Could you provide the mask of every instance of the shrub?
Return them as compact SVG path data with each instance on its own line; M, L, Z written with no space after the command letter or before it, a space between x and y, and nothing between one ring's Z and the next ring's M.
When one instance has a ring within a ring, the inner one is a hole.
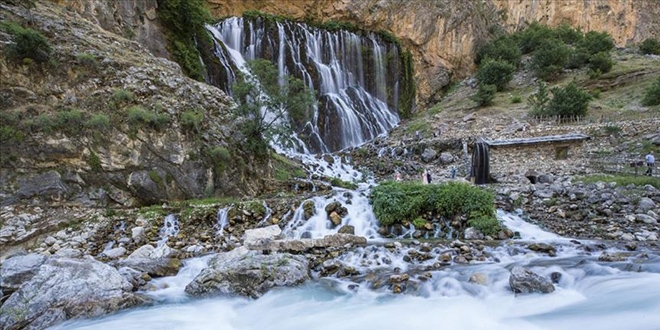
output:
M123 89L119 89L114 91L112 98L117 104L126 103L132 102L134 99L133 94L129 91L127 91Z
M566 66L566 67L572 69L576 69L580 68L584 66L589 62L590 54L584 49L576 48L572 50L571 49Z
M49 62L52 51L47 39L38 31L28 28L24 28L17 24L12 22L2 22L0 25L0 29L12 35L12 41L14 41L5 47L7 57L17 62L20 62L27 58L39 63Z
M495 234L500 229L499 224L495 216L494 197L490 192L469 184L452 182L436 185L424 185L413 182L398 182L388 181L381 184L373 189L370 196L373 202L373 207L376 217L381 225L389 225L406 221L413 221L413 225L423 225L422 221L416 220L429 211L438 217L453 218L457 215L465 215L468 220L468 225L474 226L486 234Z
M155 129L160 129L169 122L169 116L165 114L159 114L145 109L139 106L133 106L127 109L127 119L130 126L137 127L149 127Z
M589 92L591 96L595 99L600 99L601 94L601 90L599 89L594 89Z
M480 84L477 92L471 99L476 102L480 106L487 106L492 104L492 100L494 99L497 89L496 85Z
M550 28L535 21L530 24L526 29L515 34L514 37L518 40L518 44L523 54L531 53L535 51L542 45L548 42L549 40L554 39L554 31Z
M209 150L208 155L214 163L215 162L226 163L230 161L231 159L231 155L230 151L226 148L221 146L216 146Z
M494 40L481 48L477 54L476 63L479 64L488 58L495 60L502 60L511 64L516 68L520 63L522 54L516 42L511 37L505 36Z
M102 169L101 163L99 158L94 152L90 152L90 154L87 160L87 162L93 172L100 172Z
M591 56L589 60L589 68L594 71L598 70L602 73L606 73L610 71L613 65L613 62L610 56L609 52L600 52Z
M82 127L84 123L83 119L83 115L81 111L77 109L72 109L68 110L59 111L56 115L55 120L55 126L59 129L65 132L70 133L75 133L79 132Z
M515 66L503 60L486 59L480 66L476 74L477 79L479 80L480 84L495 85L499 91L503 90L512 78L515 70Z
M583 39L584 35L579 29L574 29L569 25L564 23L558 26L554 29L554 35L560 40L566 44L572 45L578 42Z
M187 130L192 131L200 131L201 127L204 120L204 115L202 111L198 111L190 110L191 111L186 111L182 114L181 121L182 126Z
M651 54L660 55L660 42L658 39L650 37L646 39L640 44L639 49L642 54Z
M546 107L550 99L547 84L540 79L537 83L537 91L533 94L528 97L527 101L531 108L530 114L534 116L542 116L547 115Z
M572 82L563 88L556 87L552 89L553 97L549 102L547 108L548 114L564 118L567 117L576 116L581 117L587 115L589 101L592 99L591 95L587 92L579 88Z
M330 182L333 187L334 186L349 189L353 189L353 190L358 188L357 184L350 182L342 180L339 178L334 177L330 179Z
M104 114L96 114L91 116L91 118L86 121L85 124L87 128L99 131L105 131L109 129L110 127L110 120L108 116Z
M35 124L37 130L41 132L48 133L52 133L56 127L56 126L55 122L50 115L44 113L39 115L36 119Z
M608 52L614 48L614 43L613 39L610 34L606 32L601 32L591 31L586 33L584 37L576 46L585 50L591 55L602 52Z
M546 80L556 77L563 69L567 62L569 53L570 51L568 47L556 39L550 39L539 44L537 48L532 55L532 66L537 77Z
M76 55L76 59L80 64L89 68L94 69L96 68L98 64L96 58L93 54L85 53L80 53Z
M646 90L644 97L642 100L642 105L647 106L652 106L659 105L660 103L660 77L657 78Z
M522 101L522 100L521 96L517 95L513 96L512 96L510 100L512 104L514 104L521 103Z

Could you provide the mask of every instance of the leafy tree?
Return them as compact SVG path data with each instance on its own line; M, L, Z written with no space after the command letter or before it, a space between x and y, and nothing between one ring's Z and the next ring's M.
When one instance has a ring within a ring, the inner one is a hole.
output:
M488 58L495 60L503 60L511 64L516 68L520 63L522 54L515 40L508 36L504 36L499 38L498 38L482 47L477 54L476 63L480 64Z
M532 65L537 77L546 80L555 78L563 69L567 62L570 50L569 48L557 39L549 39L541 43L540 43L532 55Z
M589 68L593 71L599 71L602 73L606 73L610 71L613 65L613 62L610 56L609 52L600 52L591 56L589 60Z
M589 93L579 88L572 82L563 88L556 87L552 89L553 98L548 102L547 111L548 115L555 115L564 118L574 116L582 117L586 115L588 110L588 105L592 97Z
M641 53L644 54L651 54L660 55L660 42L659 40L655 38L649 37L642 42L639 47Z
M577 45L578 49L579 48L585 49L591 55L602 52L608 52L614 48L614 41L610 34L606 32L601 32L591 31L586 33L584 37Z
M481 64L476 74L477 79L479 80L480 84L495 85L499 91L503 90L512 78L515 71L515 66L503 60L497 60L489 58Z
M305 122L309 118L315 99L314 94L301 80L291 76L279 77L277 68L270 62L261 58L247 63L248 67L253 76L242 76L238 83L234 84L233 88L234 98L239 104L235 111L236 116L242 118L241 130L247 140L246 147L256 155L267 156L268 140L279 133L292 130L289 124L280 120L289 117L296 125Z
M39 32L29 28L25 28L13 22L0 22L0 31L4 31L8 33L12 36L12 43L6 46L6 55L11 59L15 61L21 61L26 58L29 58L38 63L49 62L52 51L47 39Z
M575 48L570 51L566 67L572 69L576 69L580 68L584 66L588 63L590 58L590 54L584 49L579 48Z
M537 92L529 96L527 100L528 103L532 108L530 112L533 116L539 116L548 115L546 110L547 104L550 99L548 90L547 85L544 81L538 79L537 88Z
M642 101L642 105L647 106L651 106L660 105L660 77L657 78L646 90L644 97Z
M476 102L480 106L487 106L492 104L492 100L494 99L497 88L495 85L484 84L480 84L477 92L471 99Z
M538 48L551 39L555 39L555 34L553 30L547 26L534 21L524 30L519 32L515 34L515 38L518 40L518 44L523 54L531 53L537 50Z
M572 45L578 42L583 39L584 35L579 29L574 29L569 25L564 23L558 26L554 29L554 33L556 37L566 44Z

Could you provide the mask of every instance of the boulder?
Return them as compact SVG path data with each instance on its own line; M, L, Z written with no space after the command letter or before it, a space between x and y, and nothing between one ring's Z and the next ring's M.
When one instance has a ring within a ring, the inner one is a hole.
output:
M134 257L116 261L112 263L113 266L119 269L123 267L127 267L141 272L146 273L152 277L172 276L177 274L183 263L179 259L173 258L158 258L158 259L138 257Z
M330 216L333 212L337 213L340 217L345 217L348 213L348 212L347 208L343 206L340 202L336 201L326 205L325 210L327 215Z
M468 281L471 283L473 283L484 286L487 285L488 281L488 277L486 274L482 273L475 273L471 275Z
M278 225L273 225L261 228L251 229L246 230L243 237L244 245L248 245L253 244L260 240L267 239L275 239L279 237L282 231Z
M649 215L645 214L636 214L635 217L637 222L642 222L646 224L657 224L658 222L656 219Z
M142 246L137 249L127 257L127 259L134 258L151 258L151 256L155 249L152 245L148 244Z
M526 294L531 293L552 293L555 289L554 285L548 280L531 271L519 266L514 266L509 279L509 283L511 288L514 293Z
M194 296L204 296L221 294L238 295L254 298L258 298L274 287L287 287L296 286L310 279L308 271L308 262L305 257L283 253L265 255L252 252L247 253L249 254L230 257L219 255L213 257L206 268L190 283L185 287L185 292Z
M467 240L480 240L484 239L484 234L477 229L473 227L470 227L465 230L464 234L464 238Z
M333 227L335 227L341 224L342 220L342 219L337 212L332 211L334 212L330 213L329 218L331 222Z
M303 208L305 220L309 220L311 217L315 215L316 211L315 204L314 202L310 200L303 203Z
M355 227L351 225L343 225L338 231L339 234L347 234L354 235L355 233Z
M537 182L540 183L548 184L553 183L552 177L548 175L544 174L537 176Z
M446 165L452 163L454 160L454 158L452 154L448 152L442 152L440 156L440 163L444 165Z
M58 250L55 254L55 256L63 257L68 258L80 258L84 255L83 254L80 250L71 248L63 248Z
M145 299L132 293L132 286L115 268L92 259L86 259L50 258L41 265L37 274L24 284L5 301L0 310L0 329L19 329L23 328L42 329L64 320L72 318L85 317L94 317L143 303Z
M29 281L32 277L36 275L40 267L47 259L46 255L38 254L26 254L28 255L15 256L4 260L0 268L0 288L4 291L15 291L25 282Z
M111 259L115 259L120 257L126 254L126 249L123 247L118 247L116 248L110 249L102 252L100 256L105 257Z
M528 248L533 251L542 252L546 253L551 256L555 256L556 255L556 251L555 247L549 244L543 243L533 243L528 245Z
M137 242L141 241L143 238L145 234L145 228L140 226L132 228L131 232L132 234L132 239Z
M421 156L422 161L423 161L426 163L428 163L436 159L437 155L437 153L434 149L430 148L426 148L423 152Z
M640 199L638 205L638 209L644 212L654 209L655 209L656 205L654 201L651 199L647 197L644 197Z

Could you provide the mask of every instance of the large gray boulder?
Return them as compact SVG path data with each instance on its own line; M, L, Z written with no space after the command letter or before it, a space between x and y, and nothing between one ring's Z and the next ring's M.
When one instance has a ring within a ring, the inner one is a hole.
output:
M308 271L308 261L301 256L282 253L265 255L253 252L243 254L228 256L220 254L211 259L209 266L205 269L190 283L185 288L186 293L196 296L204 296L221 294L240 295L257 299L273 287L287 287L296 286L310 279Z
M437 158L437 153L434 149L428 148L426 148L423 152L421 156L422 160L427 163L432 161Z
M548 280L531 271L519 266L515 266L511 271L509 282L510 286L514 293L528 294L529 293L552 293L555 289L554 285Z
M440 163L444 165L452 163L454 160L454 158L452 154L448 152L442 152L440 156Z
M139 257L134 257L116 261L112 265L119 269L126 267L145 273L152 277L172 276L177 274L183 263L179 259L173 258L156 258L158 259Z
M0 288L6 292L16 291L23 283L28 281L37 274L41 266L47 259L46 255L38 254L29 254L25 255L15 256L5 260L0 268Z
M113 267L91 259L50 258L39 267L37 274L25 283L5 301L0 310L0 329L42 329L67 319L81 317L95 317L145 302L145 299L131 293L132 285Z
M655 202L651 199L647 197L644 197L640 199L638 205L638 209L644 212L654 209L656 207Z
M267 227L252 229L245 230L244 237L244 245L249 245L254 243L260 240L267 239L276 239L283 232L278 225L272 225Z

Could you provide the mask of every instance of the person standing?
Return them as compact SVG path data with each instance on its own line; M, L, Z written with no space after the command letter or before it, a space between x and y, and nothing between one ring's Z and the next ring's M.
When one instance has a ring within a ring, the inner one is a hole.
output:
M653 169L655 165L655 158L652 152L649 152L645 157L645 158L647 165L648 168L645 174L649 176L652 176L653 174Z
M430 183L428 181L427 173L428 174L427 170L426 169L422 172L421 176L422 174L422 184L426 184Z
M431 184L432 180L430 173L430 172L427 171L426 173L427 183L430 184Z
M451 170L451 179L455 179L456 173L456 167L452 165Z
M399 171L397 171L399 170L395 171L394 177L395 181L399 182L403 179L401 179L401 175Z

